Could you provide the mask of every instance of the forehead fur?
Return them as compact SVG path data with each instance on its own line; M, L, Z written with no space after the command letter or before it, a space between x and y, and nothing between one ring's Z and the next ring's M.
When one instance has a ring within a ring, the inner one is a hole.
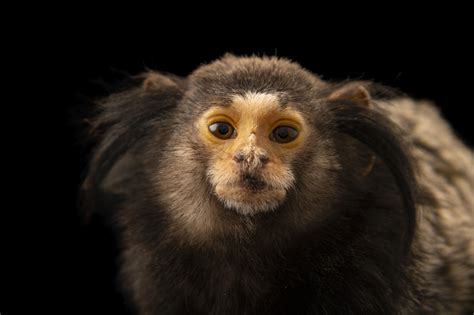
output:
M229 95L241 94L245 94L249 92L274 94L275 93L284 94L288 101L298 102L307 99L311 99L320 88L324 87L325 83L316 76L295 63L283 58L273 57L238 57L231 55L227 55L222 58L210 64L200 67L189 77L192 91L196 96L211 96L224 98Z
M271 110L275 110L279 109L280 101L276 94L264 93L251 92L247 92L243 95L239 94L233 96L232 100L232 104L234 108L238 109L241 107L244 107L244 109L239 109L241 110L251 111L253 109L257 110L254 114L257 119L260 115L261 116L260 112L265 113Z

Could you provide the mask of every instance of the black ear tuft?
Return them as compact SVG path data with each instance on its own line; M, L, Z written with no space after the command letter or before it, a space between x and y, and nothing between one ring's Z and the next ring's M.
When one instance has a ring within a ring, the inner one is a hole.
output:
M167 76L152 72L137 76L141 84L110 96L98 102L95 116L90 119L88 136L96 143L91 155L90 160L80 192L80 202L87 212L94 211L104 198L107 187L104 187L104 181L116 165L120 164L118 174L130 169L124 161L131 161L130 153L138 147L142 146L150 129L157 125L157 121L165 119L177 104L183 95L186 84L186 80L172 75ZM116 179L113 184L118 184Z
M342 100L338 99L329 100L327 105L333 120L330 122L335 125L338 132L346 134L360 141L373 151L386 165L392 174L403 199L406 225L403 230L403 246L402 250L406 253L409 251L416 224L416 214L415 201L417 190L413 167L412 159L407 146L402 139L402 131L390 120L377 110L366 106L362 106L347 99Z

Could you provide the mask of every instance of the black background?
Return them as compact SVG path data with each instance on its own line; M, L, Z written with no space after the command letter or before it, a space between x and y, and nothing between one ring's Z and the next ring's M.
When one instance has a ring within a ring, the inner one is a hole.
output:
M140 32L123 34L112 27L99 31L76 31L45 39L41 34L22 46L20 57L23 68L17 68L13 89L14 97L10 106L6 106L4 128L6 155L14 164L5 164L6 173L13 175L5 192L9 201L2 210L1 233L2 238L0 314L25 314L34 311L52 314L126 313L126 308L115 284L117 248L111 233L98 218L85 225L76 206L77 192L86 159L87 148L81 147L76 123L88 100L107 95L106 85L116 86L124 77L123 73L136 74L149 68L185 76L202 63L210 62L228 52L239 54L276 55L289 58L326 79L361 79L372 80L396 87L414 97L434 101L459 135L468 143L473 144L470 109L472 103L467 90L467 65L461 41L449 34L417 31L409 38L396 32L382 36L371 33L363 36L350 30L324 39L313 34L311 38L296 39L290 34L285 42L281 38L263 43L264 34L252 38L228 36L204 32L188 39L164 39L158 31L154 36L140 36Z

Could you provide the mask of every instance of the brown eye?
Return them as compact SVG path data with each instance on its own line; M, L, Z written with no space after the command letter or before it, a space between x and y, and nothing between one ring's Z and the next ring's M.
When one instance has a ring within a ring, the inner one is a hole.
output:
M212 124L208 127L210 132L215 136L221 139L228 139L235 134L235 131L233 127L229 124L225 122L217 122Z
M287 143L292 141L296 138L298 134L297 130L291 127L287 126L279 126L273 130L270 136L270 139L277 142L282 143Z

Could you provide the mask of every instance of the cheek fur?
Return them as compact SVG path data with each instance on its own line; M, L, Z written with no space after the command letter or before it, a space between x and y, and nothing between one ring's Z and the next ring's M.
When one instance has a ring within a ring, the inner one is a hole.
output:
M295 182L295 177L292 171L289 167L279 164L270 163L262 173L262 178L270 185L278 189L287 190L293 187Z
M234 167L230 161L225 161L221 159L216 159L218 160L211 161L206 173L209 181L214 187L218 185L230 185L237 182L239 177L238 170Z

